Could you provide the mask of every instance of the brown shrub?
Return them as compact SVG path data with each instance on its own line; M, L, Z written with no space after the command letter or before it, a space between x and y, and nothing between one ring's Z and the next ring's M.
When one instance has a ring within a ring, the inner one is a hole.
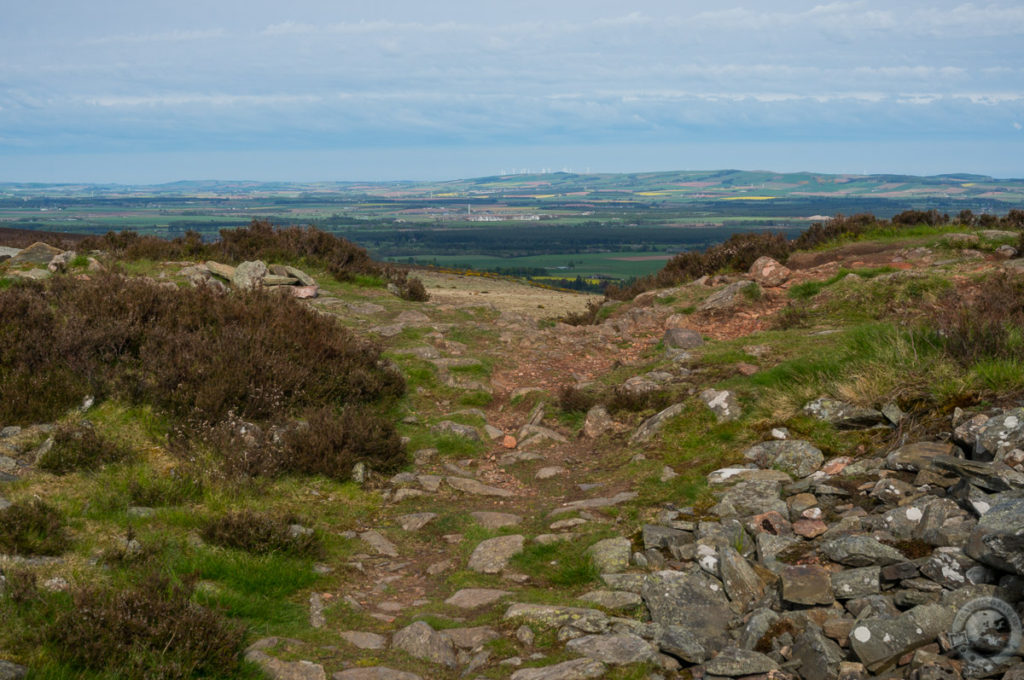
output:
M315 557L323 554L323 547L318 534L292 530L292 525L300 524L296 518L249 511L241 511L227 514L208 522L202 533L203 539L213 544L242 550L256 554L265 554L277 552L294 555Z
M121 677L143 680L174 680L206 675L229 677L237 670L244 634L242 626L227 620L220 614L191 602L191 584L175 583L165 576L151 574L135 587L120 593L87 586L73 593L73 608L60 613L48 628L46 637L62 661L96 671L114 671Z
M932 323L940 333L946 351L963 365L969 366L982 359L1019 359L1024 351L1024 278L1007 272L989 276L978 288L953 296L947 296L935 311Z
M197 232L189 231L183 236L170 240L141 235L134 231L108 232L105 236L85 239L78 247L82 250L103 250L124 259L149 259L153 260L182 259L215 259L235 263L250 260L305 262L322 266L339 280L346 280L355 274L381 275L382 270L361 247L345 239L322 231L312 226L277 228L266 220L255 220L247 227L220 230L220 240L205 244Z
M63 474L77 470L91 470L105 464L123 461L131 457L132 452L128 449L96 432L92 425L85 421L58 426L54 433L52 447L39 458L38 465L41 469L57 474Z
M598 403L598 395L591 391L581 389L573 385L566 385L559 391L559 407L566 412L586 412Z
M558 321L570 325L575 326L594 325L598 323L600 319L600 312L602 308L602 301L597 300L593 300L588 303L585 311L581 312L570 312L559 318Z
M63 517L59 511L39 499L17 501L0 511L0 552L21 555L60 555L70 547L70 541Z
M241 417L260 420L325 404L366 403L401 395L405 386L400 374L382 367L379 347L357 339L329 318L319 315L291 299L273 297L256 292L223 296L204 288L170 290L141 279L99 274L89 282L59 277L44 285L16 286L0 293L0 421L10 423L54 420L87 394L153 404L177 415L215 423L233 410ZM42 395L28 390L46 388Z
M305 424L291 427L285 434L283 464L286 471L307 474L318 474L340 480L349 479L354 463L363 462L370 468L384 472L393 471L405 463L405 453L399 436L390 422L365 408L350 405L339 413L323 408L308 411Z

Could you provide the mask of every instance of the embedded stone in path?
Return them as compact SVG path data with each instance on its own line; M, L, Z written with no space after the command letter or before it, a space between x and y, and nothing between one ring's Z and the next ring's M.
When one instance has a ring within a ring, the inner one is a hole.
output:
M466 588L458 591L446 600L444 603L464 609L473 609L489 605L510 594L510 592L505 590L481 588Z
M616 573L624 571L628 568L631 546L629 539L621 537L616 537L598 541L587 549L587 553L601 573Z
M535 478L539 480L545 480L564 475L569 471L561 466L546 466L546 467L539 468L535 474Z
M426 512L409 514L398 517L400 525L405 531L417 531L437 517L436 513Z
M507 565L509 560L515 555L522 553L524 544L524 538L521 534L496 537L482 541L474 550L469 560L468 568L477 572L493 574L500 573Z
M519 516L514 514L488 511L479 511L470 513L471 517L482 526L489 529L496 529L508 526L513 526L519 524L523 519Z
M510 497L515 494L510 490L486 485L474 479L462 477L449 476L445 480L450 486L465 493L476 495L503 497Z
M678 415L684 410L684 403L678 403L670 406L644 421L633 434L630 439L630 443L641 443L649 440L662 429L667 422Z
M658 661L657 650L640 637L630 633L603 635L587 635L569 641L565 646L568 651L606 663L614 665L623 665L633 663L654 663Z
M736 677L764 674L779 669L778 665L772 658L760 653L729 646L704 665L708 674L719 676Z
M435 630L424 621L417 621L396 632L392 639L392 648L402 650L414 657L451 668L456 666L456 654L451 639Z
M359 534L359 538L377 553L383 555L391 557L398 557L399 553L396 546L376 530L370 530Z
M511 680L586 680L604 677L606 669L605 664L592 659L582 658L568 661L546 667L525 669L519 670L512 674Z
M370 632L356 631L341 631L340 636L346 641L360 649L377 650L384 650L387 646L387 639L385 636Z
M550 515L554 516L584 509L595 509L613 506L636 498L638 494L635 492L621 492L611 497L601 497L570 502L565 504L561 507L551 511Z
M620 610L636 608L642 606L642 599L639 594L626 591L596 590L581 595L579 599L585 601L610 609Z
M370 667L353 669L337 672L332 675L332 680L423 680L420 676L413 673L400 671L380 666Z
M247 648L244 655L245 660L258 664L269 677L275 680L326 680L326 674L322 666L309 661L301 660L292 662L284 661L266 654L263 650L276 646L279 642L301 644L300 641L274 637L269 637L257 641Z

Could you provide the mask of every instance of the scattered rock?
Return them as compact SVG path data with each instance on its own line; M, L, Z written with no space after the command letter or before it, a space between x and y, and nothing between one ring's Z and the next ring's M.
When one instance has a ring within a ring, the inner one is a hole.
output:
M663 428L667 422L681 413L686 406L682 403L677 403L666 408L643 422L630 438L630 443L640 443L648 441Z
M624 571L628 568L631 546L629 539L619 537L601 540L588 548L587 553L601 573L616 573Z
M451 668L456 668L457 662L453 643L450 638L436 631L427 623L423 621L417 621L393 634L391 648L399 649L414 657Z
M466 588L458 591L446 600L445 603L463 609L474 609L492 604L504 597L511 594L509 591L494 589L478 588Z
M654 647L640 637L630 633L591 635L586 635L569 641L566 645L566 649L571 652L612 665L624 665L634 663L654 663L658 660L657 653Z
M873 427L887 424L888 420L880 411L856 406L845 402L825 397L821 397L809 403L804 407L804 411L812 416L830 423L839 428L853 429Z
M709 388L700 393L700 399L715 413L716 419L720 422L735 420L741 415L739 404L732 392L725 390L717 390Z
M761 285L767 287L778 287L788 279L791 273L789 269L782 265L771 257L764 256L757 258L748 271L755 281Z
M375 530L370 530L359 534L359 538L378 554L384 555L390 557L398 557L399 553L397 547L379 532Z
M749 300L756 299L762 294L760 286L753 281L745 280L730 284L710 295L698 308L703 311L716 311L730 309L745 303Z
M484 511L470 512L470 516L478 523L485 528L490 529L498 529L507 526L513 526L518 524L522 521L522 517L514 514L497 512Z
M777 670L779 666L777 662L770 657L760 653L735 647L727 647L705 664L705 670L710 674L718 676L737 677L762 674Z
M378 666L373 667L358 668L337 672L332 675L332 680L423 680L420 676L413 673L394 670L386 667Z
M507 535L484 540L475 548L468 562L468 569L479 572L493 574L499 573L506 568L508 562L513 556L522 553L524 545L524 537L520 535Z
M744 457L753 461L763 468L774 468L782 470L798 478L807 477L820 468L824 461L824 454L809 442L801 440L786 439L762 442L751 447L745 451Z
M502 497L503 498L511 497L515 495L513 491L507 489L486 485L474 479L462 477L449 476L445 478L446 483L453 488L468 494L486 496Z
M604 677L607 668L602 662L591 659L580 658L545 667L518 670L511 675L511 680L587 680Z
M686 328L674 327L670 327L663 333L662 342L666 349L674 350L678 349L685 350L696 348L704 344L704 340L698 331Z
M349 643L361 649L374 650L382 650L387 648L387 639L385 636L370 632L352 631L341 631L340 636Z

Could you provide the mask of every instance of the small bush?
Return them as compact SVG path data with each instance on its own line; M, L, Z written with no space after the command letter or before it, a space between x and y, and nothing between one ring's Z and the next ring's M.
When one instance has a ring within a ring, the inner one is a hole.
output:
M105 464L123 461L129 458L132 454L130 450L108 439L100 434L88 423L83 421L78 423L61 425L55 430L53 446L38 459L38 466L42 469L59 475L78 470L93 470Z
M583 413L587 411L598 403L598 395L590 391L581 389L573 385L567 385L562 388L559 393L559 407L566 412L576 412Z
M147 474L137 476L130 479L127 484L127 496L131 505L149 507L173 506L197 500L203 495L203 482L196 477L183 473L176 469L166 475L154 476Z
M19 501L0 511L0 552L22 555L60 555L70 547L70 541L63 517L59 511L39 499Z
M175 583L163 576L150 575L138 586L120 593L87 586L73 593L74 608L60 614L47 631L47 639L63 662L96 671L110 671L133 680L176 680L206 675L229 676L238 669L244 633L243 628L213 611L191 602L191 585Z
M292 530L291 526L299 523L294 517L273 515L248 511L241 511L227 514L208 522L201 536L210 543L261 555L277 552L300 556L319 556L324 551L318 534Z
M366 409L350 406L337 414L329 409L317 409L308 413L305 425L291 428L284 437L284 465L287 471L322 475L340 480L349 479L354 463L365 462L369 468L383 472L394 471L406 462L405 452L399 436L390 422Z
M961 364L968 367L982 360L1006 360L1017 361L1024 353L1024 278L1007 273L990 276L977 290L960 295L950 296L936 310L934 322L943 338L946 351Z
M772 319L772 327L777 330L787 330L797 328L805 328L809 325L810 319L810 315L806 307L789 304L774 315Z
M588 303L585 311L581 312L570 312L559 318L558 321L573 326L595 325L602 321L602 302L599 300L593 300Z

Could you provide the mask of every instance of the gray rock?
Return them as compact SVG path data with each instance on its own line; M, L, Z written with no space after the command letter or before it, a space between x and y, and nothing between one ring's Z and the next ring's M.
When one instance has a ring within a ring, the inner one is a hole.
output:
M946 456L936 456L932 462L932 468L947 474L952 473L973 486L988 493L998 493L1015 489L1024 489L1024 473L1020 473L1001 462L992 462L964 460Z
M657 638L657 643L661 651L689 663L703 663L708 657L709 653L706 645L708 641L691 627L675 625L668 625L663 627L661 634Z
M332 680L423 680L421 676L408 672L400 671L381 666L357 668L337 672L332 675Z
M830 560L847 566L860 567L875 565L887 565L905 561L905 557L896 549L881 543L873 537L861 535L850 535L835 538L827 541L821 546L821 550Z
M501 637L500 633L494 629L488 626L474 626L476 627L446 629L441 633L450 638L455 646L461 649L465 649L472 650L491 640Z
M615 424L605 406L601 405L597 405L588 410L583 427L583 432L586 437L591 438L597 438L608 431L614 429Z
M379 532L375 530L370 530L359 534L359 538L377 553L383 555L391 557L398 557L399 553L397 547Z
M455 593L445 601L445 603L463 609L474 609L492 604L511 593L505 590L481 588L464 588Z
M601 573L616 573L624 571L628 568L631 551L631 545L628 539L620 537L602 539L588 548L587 553Z
M877 566L870 566L861 568L849 569L832 573L831 578L832 588L836 599L847 600L870 596L880 593L880 576L881 568Z
M915 607L896 618L875 618L858 620L850 635L850 644L857 657L869 671L876 672L896 662L904 654L932 642L941 634L950 630L954 614L951 608L934 604L928 604Z
M28 668L5 660L0 660L0 680L21 680L27 677L29 670Z
M760 286L756 282L744 280L730 284L710 295L698 308L703 311L720 310L730 309L747 302L747 295L758 296L761 292ZM748 288L756 292L750 293L746 292Z
M688 543L692 543L694 539L692 533L666 526L651 524L644 524L642 527L642 538L645 550L656 549L667 549L674 545L684 545Z
M739 646L744 649L753 650L772 627L780 618L778 614L770 609L766 608L760 608L752 613L748 618L746 623L743 628L739 638Z
M744 518L774 511L784 515L788 512L787 504L780 497L781 484L777 481L754 480L740 482L723 493L718 504L712 508L712 512L722 518L738 516Z
M511 680L587 680L604 677L607 667L602 663L592 659L580 658L545 667L524 669L518 670L511 675Z
M621 492L610 497L601 497L569 502L552 511L549 515L554 516L580 510L585 510L611 507L634 499L639 495L635 492Z
M635 592L621 591L598 590L596 591L591 591L580 596L580 600L587 601L607 609L624 610L631 610L642 606L643 602L641 596Z
M385 636L370 632L356 631L341 631L340 637L359 649L376 650L382 650L387 648L387 639Z
M1015 448L1024 448L1024 408L1016 408L1005 411L1001 414L991 418L981 426L975 442L973 458L981 460L998 460L1006 453Z
M653 621L664 626L677 626L691 631L704 649L714 649L725 640L727 627L734 616L723 588L718 581L699 573L688 574L672 571L661 571L649 575L645 581L641 594L648 607Z
M716 656L705 664L706 673L717 676L736 677L768 673L779 668L778 664L772 658L760 653L735 647L726 647Z
M484 511L470 512L470 516L478 523L485 528L490 529L496 529L504 527L517 525L522 521L522 517L514 514L497 512Z
M434 630L430 625L423 621L417 621L394 633L391 644L392 648L402 650L414 657L451 668L455 667L457 663L454 645L450 638Z
M619 634L587 635L571 640L566 645L566 649L573 653L613 665L624 665L632 663L655 663L658 659L656 650L647 642L637 635L626 633Z
M244 654L246 660L258 664L267 675L274 680L326 680L326 674L322 666L305 660L291 662L282 660L268 655L263 650L275 646L281 641L295 643L299 641L281 639L276 637L260 639L248 647Z
M980 562L1024 577L1024 506L1024 492L1007 492L990 496L991 507L982 515L967 542L965 549L966 554Z
M402 529L406 531L417 531L425 526L437 517L437 513L425 512L402 515L397 518Z
M486 485L474 479L462 477L449 476L444 480L453 488L468 494L486 496L502 497L503 498L514 496L513 492L507 489Z
M679 349L684 350L696 348L704 344L704 340L700 333L690 328L668 328L663 335L662 342L665 348L670 349Z
M736 605L746 609L752 606L764 597L765 591L765 584L754 569L740 553L733 546L720 546L719 551L719 571L725 591L730 600Z
M232 285L243 290L253 290L261 287L263 279L269 273L266 264L261 261L257 260L255 261L247 261L240 264L235 268L231 281Z
M737 400L732 392L725 390L717 390L710 388L701 392L699 397L715 415L718 422L725 422L737 419L742 414Z
M749 273L758 284L767 287L775 287L779 286L787 280L791 274L790 270L772 258L767 256L761 256L750 266Z
M13 265L20 264L32 264L44 266L49 264L54 257L62 253L62 250L41 242L37 242L21 250L10 258L9 263Z
M527 622L550 628L559 628L563 626L569 626L585 633L602 633L607 632L610 626L610 621L607 615L598 610L585 608L517 603L510 606L503 616L504 620L509 621Z
M795 639L792 650L792 660L799 662L798 673L803 680L838 680L840 673L840 666L846 656L837 644L812 627L808 627L800 634Z
M515 555L522 553L524 545L524 537L520 535L507 535L484 540L475 548L469 560L468 568L476 572L494 574L499 573L506 568L509 560Z
M286 265L284 266L285 274L296 279L304 286L316 286L317 284L314 278L298 268Z
M753 461L763 468L773 468L780 469L798 478L806 477L820 468L824 461L824 456L822 452L808 441L788 439L762 442L751 447L745 451L744 457Z
M824 396L805 405L804 411L814 417L832 424L838 428L847 429L855 429L888 424L888 421L882 413L874 409L860 407Z
M886 469L900 471L918 471L928 469L932 460L937 456L955 456L959 449L953 444L949 442L915 442L903 446L889 453L886 459Z
M829 605L834 601L833 590L829 572L823 567L816 565L796 565L786 567L780 574L783 600L794 604L807 605Z
M453 435L474 441L483 441L479 432L475 427L455 422L449 420L445 420L438 423L431 428L435 433Z
M663 428L668 421L677 416L684 410L685 405L681 402L670 406L644 421L633 434L630 439L630 443L640 443L648 441Z

